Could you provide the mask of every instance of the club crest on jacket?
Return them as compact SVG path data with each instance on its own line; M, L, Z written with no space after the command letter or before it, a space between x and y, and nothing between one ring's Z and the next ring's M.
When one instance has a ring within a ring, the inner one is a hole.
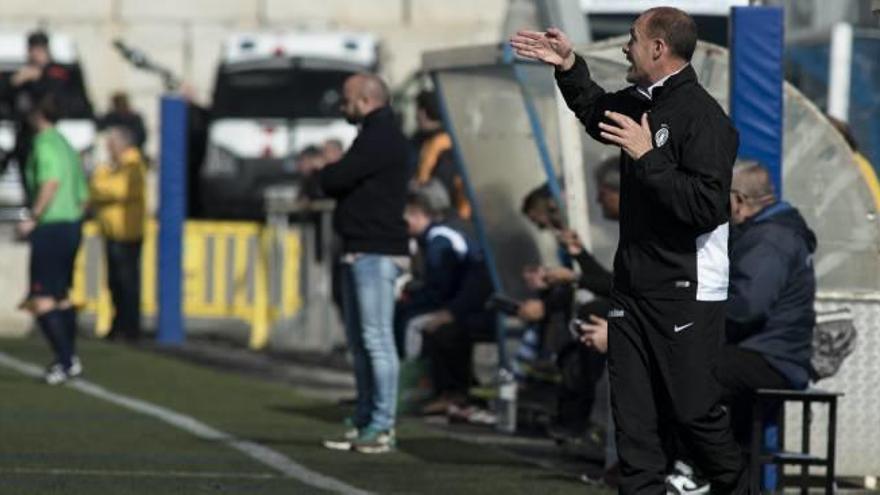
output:
M664 125L664 126L656 132L654 137L657 147L662 147L667 141L669 137L669 132L668 128Z

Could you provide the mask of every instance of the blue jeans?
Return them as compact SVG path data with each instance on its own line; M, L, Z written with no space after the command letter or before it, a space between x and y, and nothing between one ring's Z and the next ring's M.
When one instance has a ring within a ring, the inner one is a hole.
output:
M355 425L361 428L368 427L380 430L388 430L395 425L398 390L399 360L394 340L393 326L395 282L401 271L390 256L367 254L358 256L353 263L344 265L343 280L343 305L348 343L353 356L357 393L357 402L353 420Z

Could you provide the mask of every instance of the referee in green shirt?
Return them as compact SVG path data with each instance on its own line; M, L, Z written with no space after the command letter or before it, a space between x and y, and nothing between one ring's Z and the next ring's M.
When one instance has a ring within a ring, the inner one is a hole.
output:
M55 354L55 359L46 371L45 381L50 384L58 384L82 373L82 366L75 354L76 314L68 296L71 287L74 264L81 239L81 221L88 197L88 188L79 155L55 127L59 115L53 100L49 96L40 101L28 117L35 133L32 149L24 171L26 186L32 202L28 218L19 223L18 232L21 237L29 240L31 249L29 294L22 306L32 312Z

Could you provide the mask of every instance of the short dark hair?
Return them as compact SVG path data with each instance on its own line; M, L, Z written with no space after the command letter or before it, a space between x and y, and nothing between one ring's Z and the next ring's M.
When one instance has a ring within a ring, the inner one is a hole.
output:
M555 199L550 189L549 183L545 183L532 190L524 197L521 208L521 213L525 215L539 207L539 205L551 205L555 207Z
M47 34L41 30L37 30L39 31L34 31L28 34L27 39L27 47L30 48L38 47L49 48L49 39Z
M671 7L655 7L644 12L647 33L650 37L663 39L669 47L672 53L682 59L689 62L692 58L695 49L698 36L696 24L692 17L682 10Z
M32 114L38 114L50 122L54 124L61 118L60 111L55 98L53 95L49 94L40 99L32 110Z
M318 156L322 155L322 149L315 145L308 145L299 152L299 157L312 156Z
M436 93L432 91L423 90L416 97L417 108L423 110L428 118L435 121L439 121L441 118Z
M130 111L130 102L128 94L124 91L115 91L111 96L111 105L113 110L125 113Z

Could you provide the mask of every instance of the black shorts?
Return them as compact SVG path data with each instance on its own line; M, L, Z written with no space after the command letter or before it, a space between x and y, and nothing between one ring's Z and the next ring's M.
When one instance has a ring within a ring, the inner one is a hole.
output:
M81 222L58 222L38 225L30 235L31 255L29 268L30 276L29 297L52 297L58 300L66 299L72 286L74 264L81 240Z

